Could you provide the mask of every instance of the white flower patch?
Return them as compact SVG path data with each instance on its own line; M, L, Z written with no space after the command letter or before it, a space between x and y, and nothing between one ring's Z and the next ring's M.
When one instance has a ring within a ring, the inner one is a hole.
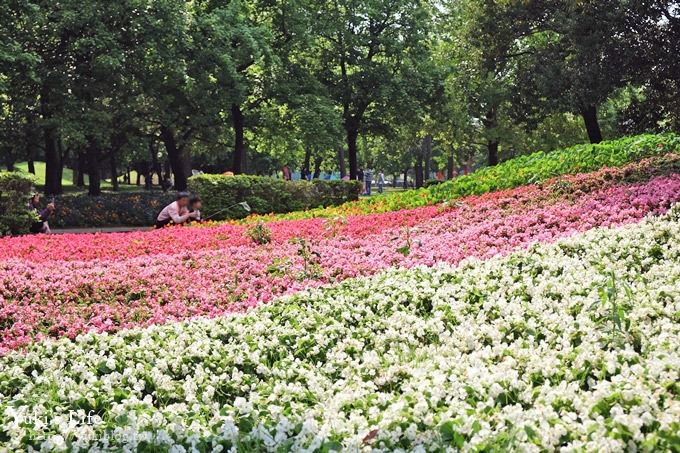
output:
M581 451L670 450L680 446L680 226L678 209L665 216L617 229L599 229L549 245L536 245L527 251L483 262L469 260L456 267L397 269L379 275L301 293L242 315L190 322L35 344L29 350L0 357L0 446L6 450L79 451L456 451L460 450Z

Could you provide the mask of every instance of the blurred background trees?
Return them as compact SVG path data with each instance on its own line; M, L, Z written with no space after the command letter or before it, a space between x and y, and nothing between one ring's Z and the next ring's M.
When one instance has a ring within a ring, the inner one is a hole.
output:
M7 0L0 7L0 164L11 170L20 164L27 172L43 172L45 193L60 194L66 173L72 177L74 186L87 186L90 195L99 195L105 178L109 189L118 190L119 182L161 185L170 180L182 190L193 170L271 175L285 166L310 177L356 177L362 167L382 170L401 187L406 180L419 186L432 176L450 177L524 153L561 147L584 141L596 142L632 133L680 129L680 2L655 0L220 0L124 0L113 2L101 0Z

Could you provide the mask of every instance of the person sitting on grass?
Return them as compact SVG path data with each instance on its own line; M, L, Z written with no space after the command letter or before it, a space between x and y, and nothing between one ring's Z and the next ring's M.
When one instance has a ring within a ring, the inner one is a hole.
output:
M40 233L49 234L51 233L48 220L55 210L55 206L53 202L48 203L45 209L40 209L40 200L41 196L39 193L35 193L31 198L28 208L38 214L39 220L33 223L30 229L30 232L36 234Z
M200 196L192 196L189 201L188 209L190 213L195 213L194 221L198 222L202 222L200 210L202 206L202 202Z
M185 192L179 192L177 195L177 200L166 206L158 215L155 226L157 229L172 224L180 225L185 223L191 219L197 218L200 214L198 211L194 212L189 212L188 206L189 202L189 194Z

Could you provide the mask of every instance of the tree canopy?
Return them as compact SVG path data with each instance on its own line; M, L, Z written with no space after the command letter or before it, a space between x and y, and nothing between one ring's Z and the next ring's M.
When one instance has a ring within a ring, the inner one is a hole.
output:
M124 0L113 2L101 0L10 0L0 5L0 150L3 164L11 170L18 161L46 161L45 192L60 194L63 168L73 168L80 185L88 175L90 195L100 194L102 177L111 178L116 189L119 174L132 168L147 178L156 173L158 181L173 178L176 189L184 189L193 169L215 172L273 174L285 165L315 177L335 171L356 178L361 168L369 165L395 175L413 174L417 186L438 170L451 177L480 165L492 165L518 154L645 131L680 130L680 46L680 2L656 0L220 0Z

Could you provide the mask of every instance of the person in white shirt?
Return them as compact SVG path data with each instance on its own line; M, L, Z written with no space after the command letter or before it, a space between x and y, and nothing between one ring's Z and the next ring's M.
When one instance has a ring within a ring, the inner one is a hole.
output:
M177 200L166 206L159 214L156 221L156 228L163 228L171 223L179 225L184 223L191 219L194 219L201 214L197 211L193 212L189 212L188 206L189 202L189 194L185 192L180 192L177 196Z
M378 176L378 182L377 180L378 186L378 191L381 195L383 193L385 181L385 176L383 171L381 169Z

